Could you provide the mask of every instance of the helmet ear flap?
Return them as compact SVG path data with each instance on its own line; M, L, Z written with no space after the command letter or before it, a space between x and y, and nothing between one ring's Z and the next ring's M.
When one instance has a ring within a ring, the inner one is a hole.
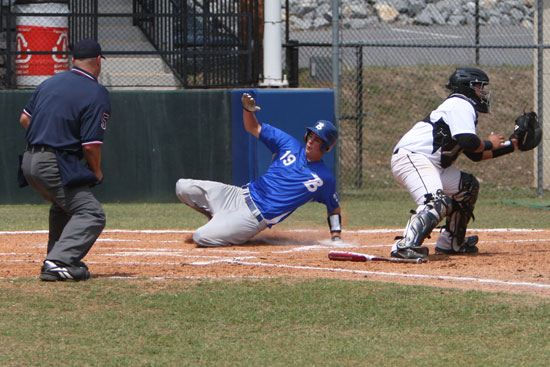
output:
M308 129L310 128L306 129L306 131L304 135L304 142L307 143L307 141L308 137L311 132L312 131Z

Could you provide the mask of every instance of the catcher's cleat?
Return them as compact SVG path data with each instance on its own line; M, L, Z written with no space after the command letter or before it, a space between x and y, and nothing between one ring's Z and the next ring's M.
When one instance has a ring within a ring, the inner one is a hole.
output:
M43 281L84 281L90 279L90 272L88 271L86 266L68 266L54 262L55 261L46 260L43 265L41 269L40 279Z
M479 239L477 235L473 235L475 236L470 236L466 237L464 241L460 247L458 251L450 249L445 249L437 247L435 249L436 253L447 254L472 254L478 252L478 248L476 245Z
M407 248L399 250L398 250L391 252L391 257L397 258L410 259L423 259L427 258L429 253L429 249L427 247L423 246L419 246L415 247Z

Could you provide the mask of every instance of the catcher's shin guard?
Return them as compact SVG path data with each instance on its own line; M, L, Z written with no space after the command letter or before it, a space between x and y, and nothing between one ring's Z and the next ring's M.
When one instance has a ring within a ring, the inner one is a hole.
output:
M435 195L428 195L426 203L423 209L413 215L410 219L405 230L403 238L396 245L399 251L410 248L414 249L419 248L425 239L430 235L432 231L442 219L451 213L453 200L444 194L442 190L438 190Z
M447 218L446 224L446 228L451 234L451 244L452 248L455 252L459 251L464 242L468 223L473 217L473 211L478 197L479 187L479 182L473 175L462 172L461 174L460 191L453 196L453 210Z

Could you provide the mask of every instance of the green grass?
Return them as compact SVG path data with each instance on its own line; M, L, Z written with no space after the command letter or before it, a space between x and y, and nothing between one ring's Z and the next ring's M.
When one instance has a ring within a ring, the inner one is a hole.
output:
M503 191L489 190L481 192L474 214L476 219L470 224L470 228L548 228L550 224L550 210L546 210L550 202L544 198L538 198L532 190L513 190ZM180 203L131 203L119 204L107 203L103 205L107 218L107 229L191 229L199 227L206 222L206 218ZM416 207L406 192L387 192L379 191L374 198L357 197L350 195L341 200L344 229L373 228L386 228L403 227L410 216L409 210ZM49 204L38 205L0 205L1 231L36 230L44 230L48 228L48 220ZM297 228L326 227L326 209L324 205L316 203L310 203L300 208L285 221L277 225L278 228ZM515 205L510 202L521 204Z
M285 279L258 281L169 281L95 279L91 282L47 284L29 280L1 281L0 307L3 311L0 332L0 358L3 366L77 365L88 366L402 366L545 366L550 355L548 342L550 303L534 297L394 285L372 282Z
M546 298L398 285L365 281L280 279L221 281L188 281L137 279L130 280L95 278L85 283L46 283L27 278L15 280L0 279L0 366L80 365L85 366L450 366L545 366L550 357L549 332L550 304ZM532 206L508 205L505 200L543 205L546 200L538 198L529 189L504 192L488 191L478 203L473 228L514 227L549 228L550 211ZM182 204L108 204L103 205L108 218L107 228L193 229L205 222L205 218ZM402 193L378 192L375 199L357 198L350 194L342 201L344 229L402 227L408 218L413 201ZM48 205L0 205L1 230L28 230L47 229ZM326 211L322 204L309 203L278 226L284 228L326 228Z

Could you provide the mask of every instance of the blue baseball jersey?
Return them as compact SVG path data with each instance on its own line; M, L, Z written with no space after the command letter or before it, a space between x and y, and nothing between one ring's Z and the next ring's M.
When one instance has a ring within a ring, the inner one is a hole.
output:
M305 149L298 140L277 128L263 123L259 139L268 147L275 157L265 174L257 179L250 182L249 187L251 196L269 226L281 222L299 207L311 201L315 201L326 205L328 212L332 212L335 208L339 207L338 196L336 192L336 181L334 176L322 161L310 162L306 159Z
M83 145L102 144L108 118L110 117L111 109L108 91L93 75L81 69L75 67L70 71L56 74L39 85L22 112L32 119L26 134L26 140L31 145L47 145L62 150L80 152Z

